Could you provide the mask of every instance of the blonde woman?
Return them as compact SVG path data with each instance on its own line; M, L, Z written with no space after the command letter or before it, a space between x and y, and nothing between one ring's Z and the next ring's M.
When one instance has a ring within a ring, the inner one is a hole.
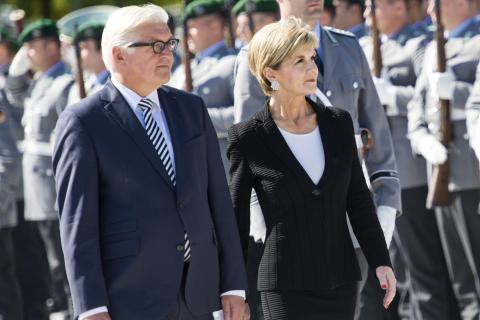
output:
M257 288L260 292L263 312L266 320L303 319L352 320L354 315L357 282L361 276L346 221L346 211L371 268L375 271L381 286L386 292L383 304L386 309L394 297L396 283L384 237L376 215L375 207L364 178L357 154L352 121L348 113L333 107L329 108L306 97L316 92L317 67L315 61L315 50L319 42L307 25L295 17L263 27L250 42L249 66L268 98L263 109L251 119L230 128L228 156L231 164L231 192L245 257L248 243L250 220L250 198L252 187L256 192L265 220L267 232L258 274Z

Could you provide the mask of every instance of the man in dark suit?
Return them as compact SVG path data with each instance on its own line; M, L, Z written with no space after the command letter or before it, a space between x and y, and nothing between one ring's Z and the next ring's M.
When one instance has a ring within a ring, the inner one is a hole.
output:
M226 319L244 319L246 279L240 243L215 131L202 100L198 97L163 85L168 82L178 40L173 38L167 26L168 15L163 9L154 5L124 7L116 11L107 22L102 36L102 55L112 77L102 90L65 110L57 125L57 138L53 159L59 206L61 238L76 316L81 320L167 319L198 320L211 319L213 311L223 307Z

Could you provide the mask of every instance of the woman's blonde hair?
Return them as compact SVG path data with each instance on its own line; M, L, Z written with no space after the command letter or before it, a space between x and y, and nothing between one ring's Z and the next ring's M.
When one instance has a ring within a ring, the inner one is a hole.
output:
M257 79L265 95L270 96L272 93L271 82L265 77L264 70L268 67L274 69L278 69L283 61L288 58L299 48L308 47L317 48L319 42L316 36L311 30L311 28L300 19L293 17L289 17L288 19L267 25L257 32L249 44L248 57L250 71Z

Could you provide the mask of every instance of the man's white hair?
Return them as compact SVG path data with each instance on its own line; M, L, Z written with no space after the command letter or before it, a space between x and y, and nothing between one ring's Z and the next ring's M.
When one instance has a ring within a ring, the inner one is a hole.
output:
M135 6L129 6L123 7L115 11L109 18L103 31L101 44L102 48L102 55L106 68L110 71L112 71L113 63L113 56L112 49L116 46L122 46L134 40L135 32L137 27L146 23L163 23L166 25L168 21L168 13L162 8L152 4L145 4L147 5Z

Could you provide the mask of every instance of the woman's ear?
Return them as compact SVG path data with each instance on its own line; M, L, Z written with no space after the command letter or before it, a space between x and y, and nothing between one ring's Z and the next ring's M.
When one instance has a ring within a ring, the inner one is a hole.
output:
M263 73L264 77L268 79L271 82L276 79L276 74L275 70L269 67L266 67L263 71Z

